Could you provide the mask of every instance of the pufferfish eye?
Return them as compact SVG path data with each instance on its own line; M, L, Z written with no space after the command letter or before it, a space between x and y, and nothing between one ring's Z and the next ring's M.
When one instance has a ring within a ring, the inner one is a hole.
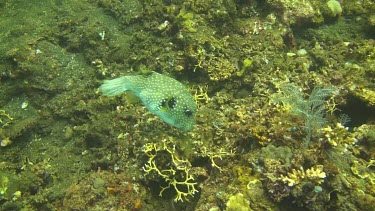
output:
M193 113L190 109L186 109L185 108L184 113L187 117L191 117L193 114Z

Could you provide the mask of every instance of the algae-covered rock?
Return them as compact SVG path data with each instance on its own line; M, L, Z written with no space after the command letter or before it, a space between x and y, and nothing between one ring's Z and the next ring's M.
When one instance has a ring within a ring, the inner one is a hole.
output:
M285 146L283 146L277 147L273 145L269 145L267 146L262 148L261 151L259 158L260 160L264 160L269 159L279 160L287 167L289 167L291 165L290 161L293 155L291 150L289 147Z
M341 14L342 12L342 8L340 2L339 2L335 0L329 0L326 4L330 12L330 15L333 17L335 17Z
M250 202L246 199L242 193L237 193L236 195L232 195L229 199L226 205L227 207L227 211L250 211Z
M368 89L362 88L364 89L359 89L354 92L355 95L359 97L363 100L369 104L367 105L374 106L375 106L375 91Z
M321 22L321 16L320 12L312 2L308 0L303 1L297 0L267 0L266 2L272 7L273 7L277 10L279 10L279 18L288 25L307 23L316 23Z
M338 15L342 13L342 8L340 2L339 2L336 0L330 0L326 3L331 12L335 15Z

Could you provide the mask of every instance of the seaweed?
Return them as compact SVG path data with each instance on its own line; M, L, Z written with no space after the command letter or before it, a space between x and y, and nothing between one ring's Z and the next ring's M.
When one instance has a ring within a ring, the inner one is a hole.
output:
M326 87L318 86L314 88L307 99L303 98L303 94L294 84L289 84L281 87L283 95L279 100L285 105L289 106L291 109L291 111L305 122L304 127L306 134L305 144L306 149L312 137L314 131L318 129L323 127L327 122L325 117L326 111L326 99L330 97L334 94L336 90L332 87Z

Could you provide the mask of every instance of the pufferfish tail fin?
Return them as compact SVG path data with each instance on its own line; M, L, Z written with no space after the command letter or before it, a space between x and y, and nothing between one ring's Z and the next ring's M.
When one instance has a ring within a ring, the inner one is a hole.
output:
M115 96L120 94L124 92L125 91L129 90L129 86L128 88L129 82L128 76L124 76L122 77L117 78L110 80L105 80L103 84L99 87L99 89L104 95L109 96Z

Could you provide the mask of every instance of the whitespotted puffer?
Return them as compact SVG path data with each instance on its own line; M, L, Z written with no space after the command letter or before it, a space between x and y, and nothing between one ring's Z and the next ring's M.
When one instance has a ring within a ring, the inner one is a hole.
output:
M153 113L159 117L165 122L183 131L191 131L195 124L195 114L197 110L197 106L193 96L183 84L172 78L152 71L147 74L130 76L124 76L110 80L106 80L98 89L106 96L115 96L121 94L125 91L130 91L141 100L144 105Z

